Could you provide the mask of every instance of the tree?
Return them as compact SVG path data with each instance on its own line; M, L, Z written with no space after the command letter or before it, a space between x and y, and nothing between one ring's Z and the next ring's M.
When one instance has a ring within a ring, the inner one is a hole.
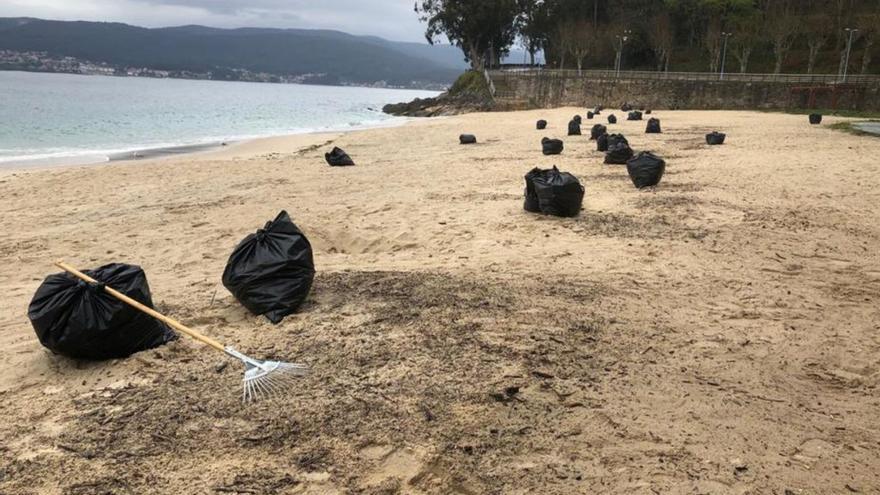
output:
M674 27L671 17L667 11L662 11L653 17L648 32L648 37L651 43L657 58L657 70L667 72L669 71L670 60L674 45L675 39Z
M740 73L746 73L751 56L756 47L763 42L762 23L762 19L759 12L752 12L745 15L740 15L735 18L733 22L733 34L730 39L731 52L739 63L740 69Z
M445 35L450 42L462 49L473 70L482 70L487 66L496 65L507 52L515 39L518 8L516 0L419 0L415 7L416 12L420 15L420 20L427 23L426 38L433 45L441 35Z
M541 0L517 0L519 13L516 23L516 28L520 38L522 46L530 54L530 64L535 66L535 60L537 52L545 48L547 37L547 4Z
M811 75L814 71L818 57L824 47L830 42L834 32L834 24L830 22L828 14L833 8L833 0L804 0L805 10L801 18L801 22L808 49L808 60L807 73Z
M787 55L797 37L799 28L799 21L794 15L787 1L783 0L778 0L772 3L765 15L765 29L771 42L772 49L775 60L774 70L774 74L780 74Z
M566 39L565 43L568 53L574 57L577 67L579 76L581 75L585 58L594 50L596 43L596 34L593 28L592 23L586 20L573 20L564 23L560 26L561 36Z
M872 59L872 49L880 33L880 11L863 16L860 20L859 25L862 33L863 45L863 52L862 59L861 74L867 74L869 70Z
M722 47L722 28L720 20L716 18L709 25L704 37L704 46L709 54L709 66L710 72L718 72L719 67Z

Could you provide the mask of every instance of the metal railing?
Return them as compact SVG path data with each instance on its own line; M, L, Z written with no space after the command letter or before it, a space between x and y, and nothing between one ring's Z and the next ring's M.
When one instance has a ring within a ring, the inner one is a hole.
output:
M585 70L580 73L576 70L567 70L520 67L512 67L508 69L493 70L489 72L493 79L502 79L509 76L522 77L540 77L577 78L596 80L666 80L699 81L752 82L766 82L812 84L834 84L843 83L842 75L832 74L769 74L747 73L725 73L722 78L721 73L695 72L628 71L622 71L618 74L612 70ZM846 84L859 85L880 85L880 75L848 75L846 79Z

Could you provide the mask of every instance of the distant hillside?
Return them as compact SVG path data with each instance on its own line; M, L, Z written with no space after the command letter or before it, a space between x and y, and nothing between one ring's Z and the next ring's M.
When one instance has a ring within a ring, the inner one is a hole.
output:
M294 77L302 76L302 81L323 84L354 84L373 85L383 83L400 87L424 87L451 84L465 66L460 50L450 47L432 47L426 44L392 42L381 38L356 36L329 30L288 30L249 28L229 30L197 26L150 29L115 23L75 22L51 21L23 18L0 18L0 49L18 52L42 52L59 57L71 57L121 68L144 68L161 71L222 74L224 79L230 78L230 71L244 71Z

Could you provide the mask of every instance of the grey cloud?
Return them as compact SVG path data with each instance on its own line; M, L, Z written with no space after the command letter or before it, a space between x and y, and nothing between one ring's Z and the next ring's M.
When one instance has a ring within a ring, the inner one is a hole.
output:
M37 3L30 0L0 0L0 16L29 16L68 20L76 19L102 21L115 21L151 27L192 24L200 24L218 27L257 27L334 29L355 34L369 34L396 40L423 41L424 28L413 11L413 0L41 0Z

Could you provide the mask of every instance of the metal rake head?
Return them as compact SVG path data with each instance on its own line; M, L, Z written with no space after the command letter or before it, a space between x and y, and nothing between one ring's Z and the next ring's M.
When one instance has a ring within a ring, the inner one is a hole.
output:
M307 365L274 361L262 361L254 359L239 352L228 346L226 353L241 360L246 366L243 381L243 402L248 403L277 397L283 394L288 387L293 386L296 378L306 375L309 369Z

